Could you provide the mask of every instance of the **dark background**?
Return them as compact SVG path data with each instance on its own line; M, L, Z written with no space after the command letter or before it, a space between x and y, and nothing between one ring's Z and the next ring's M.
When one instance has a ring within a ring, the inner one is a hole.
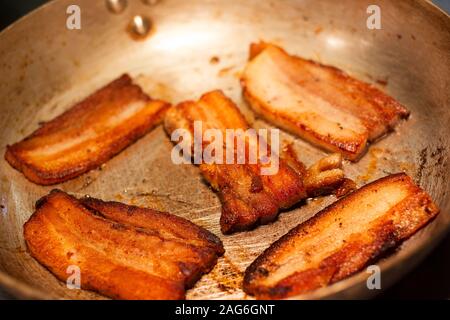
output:
M448 237L413 271L392 287L380 294L377 299L450 299L450 236L446 236ZM0 30L4 28L25 14L47 1L43 0L0 0ZM450 0L434 0L433 2L450 13ZM0 289L0 298L11 298ZM97 2L103 0L93 0Z

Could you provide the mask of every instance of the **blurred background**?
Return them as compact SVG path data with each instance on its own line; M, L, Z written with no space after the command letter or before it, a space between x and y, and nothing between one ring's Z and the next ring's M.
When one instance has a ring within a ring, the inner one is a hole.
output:
M378 296L379 299L450 299L450 236L447 237L424 262L395 285ZM0 0L0 31L16 20L30 11L47 2L46 0ZM434 3L450 14L450 0L433 0ZM0 288L0 299L5 299L12 298ZM103 0L93 0L97 2Z

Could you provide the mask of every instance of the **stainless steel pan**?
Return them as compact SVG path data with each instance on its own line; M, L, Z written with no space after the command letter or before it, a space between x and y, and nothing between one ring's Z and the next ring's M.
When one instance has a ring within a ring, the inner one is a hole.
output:
M124 72L132 73L152 96L175 102L196 97L208 90L220 88L233 98L247 115L252 116L242 100L238 77L246 59L250 42L261 39L279 44L291 52L342 68L361 79L377 83L411 110L413 116L395 132L375 144L358 164L345 164L346 173L361 185L392 172L405 171L432 195L443 211L435 221L401 246L396 252L379 262L382 272L382 287L386 288L420 261L446 233L450 224L450 173L449 169L450 135L450 18L429 2L406 0L349 0L341 1L325 0L272 1L250 0L196 0L128 1L128 6L120 13L112 13L102 1L57 0L50 2L0 33L0 153L4 154L4 147L22 138L37 128L39 122L49 120L89 93ZM288 230L333 201L332 196L316 200L282 214L277 222L246 233L223 237L219 231L220 204L214 193L203 183L196 167L187 165L177 166L170 161L171 144L161 127L108 162L102 170L95 170L58 187L75 194L117 200L169 211L192 220L222 237L227 251L214 270L189 291L188 298L248 298L241 290L241 276L247 265L264 249ZM0 164L0 285L19 297L36 298L99 298L96 294L78 290L69 290L26 253L21 227L33 211L34 202L51 188L33 185L1 159ZM353 277L300 298L365 298L379 292L366 289L367 273L361 272ZM370 30L366 27L367 7L374 2L381 7L382 30ZM76 3L81 9L81 30L66 29L67 6ZM295 145L300 158L309 163L322 156L322 152L297 139ZM136 37L130 24L136 14L148 17L151 29L147 36ZM263 121L255 120L255 126L267 126Z

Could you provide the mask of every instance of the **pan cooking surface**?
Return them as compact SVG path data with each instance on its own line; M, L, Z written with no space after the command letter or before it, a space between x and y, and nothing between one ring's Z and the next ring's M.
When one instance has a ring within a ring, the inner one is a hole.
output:
M120 14L112 14L101 1L78 1L82 11L82 30L67 30L66 25L66 9L70 1L53 1L0 34L0 73L5 76L0 79L0 136L2 155L6 145L14 143L35 130L41 122L49 120L122 73L129 72L152 97L176 103L188 99L195 99L208 90L221 89L234 100L256 128L268 128L269 124L254 118L242 98L239 77L247 59L249 44L260 39L278 44L291 53L339 67L362 80L375 83L411 110L411 117L393 133L372 144L365 156L356 164L345 163L346 174L361 185L391 173L404 171L426 190L441 208L441 214L434 222L402 245L400 249L381 262L383 288L387 286L415 265L442 237L450 224L449 161L450 84L448 79L450 43L449 18L424 1L380 1L382 9L382 30L368 30L366 25L368 1L199 1L164 0L153 6L131 1L128 8ZM187 295L188 299L248 298L241 289L242 272L264 249L289 230L335 200L332 196L308 201L280 215L277 221L248 232L224 236L219 230L220 203L216 195L203 181L198 169L192 165L174 165L170 159L171 143L162 128L159 127L101 167L57 187L78 196L88 195L106 200L114 200L170 212L189 219L221 237L227 252L212 272L204 276ZM53 188L34 185L2 160L0 164L0 282L17 295L29 297L77 298L102 298L94 293L68 289L27 254L22 234L22 225L33 212L34 202ZM367 297L376 293L365 288L367 273L362 273L305 297ZM281 137L293 142L300 159L308 165L322 157L325 153L285 133ZM129 25L136 13L150 20L152 29L146 38L131 36Z

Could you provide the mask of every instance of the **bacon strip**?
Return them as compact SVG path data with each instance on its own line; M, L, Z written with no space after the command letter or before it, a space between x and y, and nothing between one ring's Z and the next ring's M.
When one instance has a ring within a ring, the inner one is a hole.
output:
M221 241L208 231L182 218L169 214L113 202L104 202L93 198L79 200L59 190L55 190L37 202L35 212L24 226L24 235L30 254L61 280L66 281L68 277L67 271L69 266L75 266L80 269L81 288L95 291L112 298L121 299L184 299L185 289L190 287L205 273L209 272L216 263L217 259L224 251Z
M56 118L46 123L25 139L7 148L5 158L13 167L22 172L30 181L43 185L57 184L78 176L101 165L125 148L140 138L162 121L163 115L170 105L161 101L153 100L142 91L140 87L134 84L128 75L123 75Z
M226 234L253 228L259 224L267 223L274 220L282 209L286 209L308 196L308 192L319 194L338 186L344 179L340 161L322 169L313 171L308 182L315 183L304 185L303 178L308 175L303 170L304 165L298 163L294 168L287 164L293 160L287 161L279 159L279 171L271 175L263 175L261 169L267 164L263 164L259 156L256 163L250 163L248 151L251 145L256 145L258 149L261 144L266 145L270 156L270 148L264 138L247 135L245 139L246 157L244 164L238 164L235 157L234 164L202 163L199 167L203 176L219 194L222 203L221 230ZM184 102L170 109L166 114L165 123L166 131L171 134L178 129L185 129L190 133L192 148L194 143L194 121L201 121L203 129L218 129L225 138L227 129L237 129L246 130L250 128L248 124L234 103L218 90L203 95L198 102L190 101ZM212 142L202 139L202 144L205 149ZM237 142L235 142L233 152L236 153L237 147ZM223 154L225 155L227 151L224 145Z
M375 140L394 128L401 118L406 118L409 114L408 110L399 103L376 88L368 84L352 78L339 69L295 56L291 56L282 49L274 45L263 43L251 45L250 59L245 69L241 82L245 97L254 111L267 120L278 126L327 150L342 153L347 159L356 160L362 155L366 148L367 143Z
M343 198L323 210L311 219L299 225L273 244L246 269L244 281L244 291L261 299L280 299L307 292L334 283L359 271L371 261L412 235L434 218L440 211L427 193L414 184L411 178L402 173L389 176L371 183Z

